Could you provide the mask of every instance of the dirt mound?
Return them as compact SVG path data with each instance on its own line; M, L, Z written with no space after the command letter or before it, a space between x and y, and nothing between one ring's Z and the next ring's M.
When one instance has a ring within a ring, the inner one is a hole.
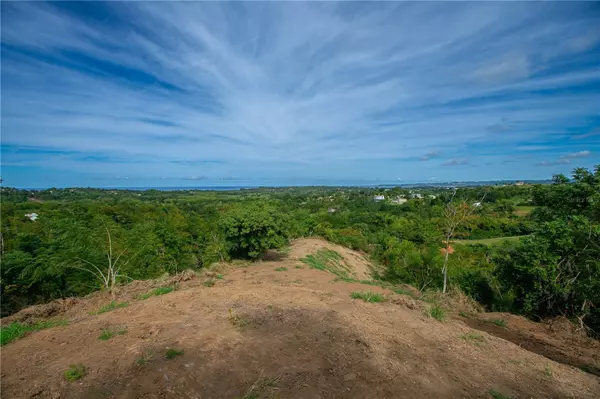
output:
M320 238L305 238L296 240L292 243L288 258L294 260L299 260L318 251L323 248L329 249L338 253L342 256L343 262L351 269L358 280L366 280L372 278L372 266L366 255L361 253L327 241Z
M145 282L142 288L122 290L116 301L128 300L130 305L97 315L87 314L112 300L109 296L93 295L60 315L70 319L70 324L33 333L2 348L2 395L9 398L395 398L491 397L489 392L497 392L509 397L562 398L596 398L600 389L600 378L533 353L503 339L473 329L456 320L440 322L426 316L424 310L429 305L375 286L342 282L326 271L311 269L298 260L322 247L313 239L294 243L288 256L280 260L257 263L226 272L223 279L216 277L211 287L202 276L181 281L176 291L144 300L132 299L138 291L160 282ZM368 303L349 298L352 292L369 290L383 294L387 300L382 303ZM85 365L86 376L74 382L67 382L63 374L70 365ZM98 339L107 331L115 332L108 340ZM345 259L355 259L344 252L339 251ZM325 247L337 251L336 246Z

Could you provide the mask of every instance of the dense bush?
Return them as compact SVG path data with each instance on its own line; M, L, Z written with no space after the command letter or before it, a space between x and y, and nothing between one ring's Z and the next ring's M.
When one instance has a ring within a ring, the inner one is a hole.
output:
M278 248L286 244L288 236L288 225L287 218L273 207L264 204L258 205L244 205L240 204L233 207L225 213L219 223L224 233L225 238L227 242L228 252L234 257L258 259L267 249Z

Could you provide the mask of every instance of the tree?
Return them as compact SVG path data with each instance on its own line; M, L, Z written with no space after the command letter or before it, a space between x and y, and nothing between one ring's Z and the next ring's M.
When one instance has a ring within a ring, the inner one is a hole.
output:
M229 252L234 257L257 259L268 249L279 248L287 243L288 233L287 218L281 213L271 206L264 204L243 205L241 204L232 207L223 217L220 222L221 227L228 245Z
M446 206L445 211L444 225L445 229L445 238L444 259L442 271L443 277L443 288L442 292L446 294L447 288L447 282L448 260L450 254L453 250L451 246L451 241L459 225L465 221L475 210L477 206L469 205L464 199L458 202L454 202L454 198L456 193L456 189ZM486 194L485 192L478 204L481 204L485 198Z
M113 253L113 244L110 232L107 226L104 225L107 235L107 245L106 254L107 262L104 266L100 265L100 266L90 261L78 257L77 259L88 266L73 266L73 268L88 272L95 276L100 281L104 288L108 289L113 294L119 277L130 278L121 274L120 273L121 268L128 263L128 261L119 263L123 255L127 252L127 248L123 249L119 254Z

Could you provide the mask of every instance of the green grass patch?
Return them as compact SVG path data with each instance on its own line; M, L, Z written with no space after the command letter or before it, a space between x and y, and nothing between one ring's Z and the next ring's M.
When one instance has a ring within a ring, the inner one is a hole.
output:
M129 302L125 302L117 303L116 301L112 301L112 302L102 307L95 312L92 312L89 314L96 315L104 313L115 310L115 309L122 308L129 306Z
M479 346L485 343L485 339L483 335L478 333L472 332L471 332L461 336L462 339L475 345Z
M100 340L109 340L115 336L116 335L123 335L127 333L127 330L123 328L119 328L111 329L113 328L109 328L107 329L103 329L99 337Z
M145 300L153 296L157 296L164 295L170 293L174 291L174 287L169 286L167 287L160 287L153 290L147 293L143 294L141 294L138 298L138 299L143 300Z
M351 277L351 268L343 262L343 256L335 251L323 248L314 253L303 258L300 260L310 268L329 272L341 278L350 279Z
M273 270L281 272L284 271L288 271L288 268L286 267L278 267Z
M29 333L53 327L67 325L69 322L62 320L58 320L56 321L45 321L32 324L27 324L19 322L14 322L6 326L0 327L0 345L5 345L15 340L23 337Z
M207 280L203 282L203 285L207 287L213 287L215 285L215 281L212 279L207 279Z
M380 303L384 301L385 299L383 295L369 291L355 291L350 294L351 299L360 299L366 302L375 303Z
M305 267L301 265L296 265L295 268L298 269L302 269Z
M506 241L517 241L529 236L527 235L523 235L521 236L510 236L491 238L484 239L464 240L454 240L453 242L457 244L470 245L477 245L479 244L489 246L493 246L501 244Z
M505 320L501 319L495 319L497 320L493 320L492 323L500 327L506 327L506 323Z
M80 379L86 375L86 369L84 365L80 364L75 364L77 365L71 365L68 369L64 371L64 377L67 381L72 382L76 381Z
M224 277L222 274L218 274L217 273L216 278L221 280L225 278Z
M184 351L171 348L172 349L168 349L165 354L165 358L170 360L176 358L174 357L180 356L184 354Z
M460 311L459 314L459 316L469 319L470 317L469 315L462 311Z
M537 207L533 206L517 206L514 212L514 215L523 217L526 216L527 216Z
M435 304L429 308L428 313L431 317L441 322L441 321L445 320L446 316L446 312L439 304Z

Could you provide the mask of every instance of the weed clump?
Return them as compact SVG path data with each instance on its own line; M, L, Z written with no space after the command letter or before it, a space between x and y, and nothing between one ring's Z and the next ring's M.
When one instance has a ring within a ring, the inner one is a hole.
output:
M138 366L142 366L149 362L152 358L154 355L154 351L150 349L145 349L142 353L137 359L136 357L135 364Z
M461 338L468 342L470 342L477 346L481 345L485 342L485 338L481 334L473 332L471 332L461 336Z
M100 340L109 340L115 336L116 335L123 335L127 333L127 330L124 328L117 328L113 329L107 328L109 329L103 329L99 337Z
M143 294L141 294L138 298L138 299L143 300L145 300L153 296L157 296L164 295L170 293L174 291L174 287L163 287L157 288L147 293Z
M444 309L438 304L437 303L435 304L429 308L429 316L441 322L442 321L446 318L446 313Z
M172 349L168 349L165 354L165 358L170 360L175 358L176 357L184 354L184 351L171 348Z
M384 296L378 293L376 293L369 291L355 291L357 292L352 292L350 295L352 299L360 299L366 302L375 303L379 303L384 301Z
M71 365L68 369L64 371L64 376L67 381L72 382L76 381L80 379L86 375L86 369L84 365L80 364L75 364L77 365Z
M117 303L116 301L112 301L112 302L102 307L95 312L92 312L89 314L96 315L104 313L129 306L129 302L125 302Z
M496 325L500 327L506 327L506 323L505 320L502 319L499 319L491 321Z
M204 281L203 285L207 287L213 287L215 285L215 281L212 279L206 279L208 280Z
M278 267L273 270L277 271L288 271L287 267Z

